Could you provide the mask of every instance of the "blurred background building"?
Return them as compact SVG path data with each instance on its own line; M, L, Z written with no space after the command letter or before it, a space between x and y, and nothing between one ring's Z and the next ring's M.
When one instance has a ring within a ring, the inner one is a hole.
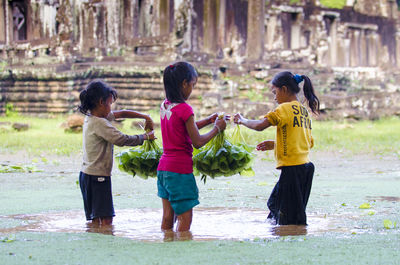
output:
M1 86L0 111L4 111L6 104L12 104L18 111L27 113L70 112L76 106L78 91L92 78L104 78L118 89L121 95L118 106L142 110L156 109L163 96L162 82L160 73L166 65L178 60L192 61L202 75L199 81L199 89L192 97L193 104L197 106L200 114L217 109L232 111L240 110L255 116L274 106L272 100L268 101L269 94L267 83L276 72L287 70L310 75L325 102L322 106L327 117L373 118L400 113L397 105L400 61L399 1L390 0L178 0L0 0L0 54ZM355 91L360 92L356 98L347 99ZM389 94L393 101L384 100ZM383 110L382 114L376 114L377 109Z

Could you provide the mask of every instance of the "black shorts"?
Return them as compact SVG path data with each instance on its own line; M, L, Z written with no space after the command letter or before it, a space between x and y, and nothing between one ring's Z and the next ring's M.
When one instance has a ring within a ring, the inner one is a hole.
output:
M273 218L276 222L276 224L283 225L307 225L306 208L311 190L314 171L314 166L311 162L302 165L282 167L280 177L271 194L267 204L270 211L268 218Z
M115 216L113 204L111 184L111 180L110 176L97 176L86 174L80 171L79 180L80 186L82 194L84 204L84 208L87 220L92 220L96 218L103 217L111 217Z

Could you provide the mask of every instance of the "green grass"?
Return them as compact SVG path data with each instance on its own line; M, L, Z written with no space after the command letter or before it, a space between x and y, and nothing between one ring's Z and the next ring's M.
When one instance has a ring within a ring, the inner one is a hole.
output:
M2 152L6 152L13 153L21 151L26 152L31 155L53 154L60 155L68 155L78 153L81 149L82 138L81 134L69 133L64 132L64 129L60 126L66 120L64 116L59 116L49 119L20 116L15 117L0 117L0 122L12 122L28 123L30 127L27 131L18 132L11 128L11 126L2 126L3 130L0 130L0 145Z
M398 133L400 130L400 117L392 117L374 121L363 121L351 123L347 123L331 121L314 121L313 126L313 135L315 142L315 150L337 152L342 152L356 154L386 154L395 155L400 157L400 143ZM66 116L56 116L53 118L40 118L23 116L3 117L0 118L0 123L9 122L21 122L30 124L30 129L27 131L18 132L12 129L10 125L0 125L0 145L1 153L5 154L9 153L24 152L34 156L41 155L69 155L80 154L82 147L82 137L81 133L66 133L60 125L66 121ZM248 144L254 145L266 139L275 139L275 128L269 128L261 132L255 132L243 127L241 131ZM131 124L133 120L125 120L121 129L124 133L131 134L138 134L143 132L139 129L131 128ZM156 132L159 145L161 145L161 135L159 129ZM228 126L227 135L232 132L234 125ZM128 147L116 147L115 151L116 153ZM158 119L153 112L152 116L156 122ZM202 132L210 129L206 127Z
M315 147L320 150L335 151L349 151L353 153L393 154L399 156L400 141L399 140L400 121L399 117L392 117L374 121L362 121L354 123L339 123L331 121L329 122L314 122L313 134L315 139Z

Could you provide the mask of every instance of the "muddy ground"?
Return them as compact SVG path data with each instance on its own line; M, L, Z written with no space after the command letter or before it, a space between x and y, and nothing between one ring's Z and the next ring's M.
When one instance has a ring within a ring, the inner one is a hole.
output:
M156 195L156 179L145 180L122 173L115 166L113 173L113 191L116 214L113 226L106 229L99 229L88 226L85 221L80 191L76 182L80 166L80 156L66 157L50 157L39 159L18 154L0 154L0 165L34 164L40 172L26 173L0 173L0 264L311 264L400 264L400 163L398 156L357 155L317 152L311 155L316 168L313 186L307 210L309 226L275 226L266 220L267 212L266 201L280 173L275 169L272 156L258 153L254 168L256 174L253 178L238 175L226 178L209 179L205 185L197 178L200 192L200 205L195 208L191 234L179 235L172 233L162 233L159 228L161 220L161 201ZM359 209L362 204L368 209Z

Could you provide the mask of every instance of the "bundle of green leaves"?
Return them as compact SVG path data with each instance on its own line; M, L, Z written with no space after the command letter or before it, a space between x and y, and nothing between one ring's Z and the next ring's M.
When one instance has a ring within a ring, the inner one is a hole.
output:
M146 140L142 146L130 148L129 150L121 152L116 156L118 161L118 166L121 171L131 174L134 176L136 175L146 180L149 177L156 177L158 164L162 154L162 150L157 144L154 140Z
M195 149L193 153L194 173L196 175L202 175L201 179L205 183L208 176L212 178L222 176L226 176L226 177L234 175L238 173L242 175L254 175L254 172L251 167L253 156L251 152L253 148L246 144L240 132L239 125L235 129L231 138L231 142L226 139L224 131L220 133L215 137L201 149Z

